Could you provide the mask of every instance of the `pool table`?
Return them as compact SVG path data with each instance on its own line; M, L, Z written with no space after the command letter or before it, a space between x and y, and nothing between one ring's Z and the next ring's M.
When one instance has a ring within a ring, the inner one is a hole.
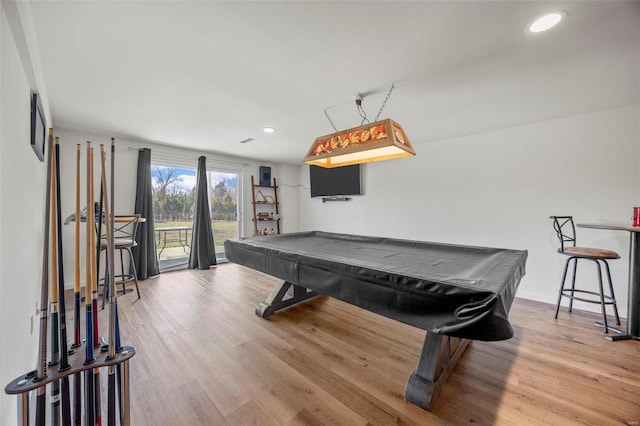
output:
M256 307L256 315L266 318L278 311L318 295L328 296L428 331L416 370L409 378L405 393L407 400L425 409L430 409L439 389L454 367L470 340L496 341L512 338L513 330L508 319L508 313L521 279L525 273L527 251L407 240L312 231L234 239L225 241L225 254L228 260L284 280L282 284L275 287L267 299Z

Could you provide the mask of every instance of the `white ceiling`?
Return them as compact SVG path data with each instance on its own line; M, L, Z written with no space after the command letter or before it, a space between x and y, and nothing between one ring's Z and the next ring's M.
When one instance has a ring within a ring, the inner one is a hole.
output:
M31 5L53 119L56 126L277 162L299 163L315 137L334 132L324 113L325 107L339 130L361 124L352 95L365 92L363 106L372 122L393 82L396 86L380 118L390 117L401 123L418 153L422 143L588 112L640 103L640 1L464 1L382 2L376 1L322 2L116 1L108 2L35 2ZM568 18L560 27L532 37L523 30L534 17L557 8L568 11ZM264 125L278 128L274 135L262 133ZM239 144L244 138L255 138L254 142Z

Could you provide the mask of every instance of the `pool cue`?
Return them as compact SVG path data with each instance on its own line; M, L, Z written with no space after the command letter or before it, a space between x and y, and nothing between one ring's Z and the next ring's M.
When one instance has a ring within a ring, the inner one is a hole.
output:
M95 273L94 278L91 284L92 288L92 303L94 315L93 322L94 348L100 347L99 338L97 300L97 286L99 271L99 261L101 240L102 214L102 200L100 200L98 218L98 222L96 226L95 221L95 197L94 188L92 184L91 192L94 228L94 232L92 235L93 240L92 245L96 251L93 261L93 270ZM92 152L91 157L91 181L94 182L94 157L93 148L91 148Z
M114 302L113 309L114 313L113 317L114 327L113 326L114 332L115 352L121 352L123 349L121 344L119 322L117 295L115 280L114 277L113 286L113 292ZM124 407L123 392L122 369L121 364L116 364L116 379L119 398L118 403L120 424L124 424ZM110 177L111 183L110 193L111 209L114 213L115 199L115 142L114 138L111 138L111 164L110 162L111 173ZM111 229L115 229L115 215L112 215L111 222Z
M91 148L90 166L91 180L92 184L90 189L91 193L91 204L93 213L92 217L94 232L92 232L92 246L95 250L92 265L92 270L94 274L91 284L92 290L93 330L93 339L94 349L99 348L100 344L99 338L98 325L97 292L97 282L99 273L97 265L100 247L99 246L100 242L95 241L101 236L96 234L95 213L95 189L93 184L95 180L94 177L94 149ZM95 391L94 390L95 406L95 426L101 426L102 422L101 416L100 375L100 368L94 368L93 371L94 379L93 379ZM98 223L97 230L101 229L101 223ZM101 205L100 208L99 218L101 221Z
M111 184L109 196L110 196L110 207L113 213L114 213L111 218L111 226L112 232L115 232L115 157L115 142L114 138L111 138L111 147L110 170L110 178ZM114 313L113 336L109 336L114 338L116 344L115 347L115 351L118 352L122 350L120 343L120 336L117 311L118 312L116 281L114 277L113 283ZM115 233L113 236L113 255L115 258ZM113 272L115 278L115 262ZM124 274L124 270L120 273Z
M95 222L95 186L92 184L95 182L94 167L94 150L92 147L90 161L91 165L90 169L92 186L91 187L91 197L92 203L94 232L92 234L92 246L95 251L95 256L93 257L92 270L94 274L92 282L93 333L94 350L100 347L100 341L98 327L97 288L97 284L99 275L98 265L98 261L100 253L100 238L102 215L101 211L102 207L101 202L99 206L99 221L97 226ZM94 368L93 372L95 410L95 426L102 426L101 407L101 396L100 373L100 368Z
M114 223L109 201L109 196L107 195L104 200L107 251L106 256L108 269L105 273L105 287L104 291L107 291L107 282L109 286L109 342L107 359L111 359L115 358L115 319L114 315L115 301L115 297L114 278L115 270L113 258L115 253L113 227ZM107 416L107 422L108 426L115 426L116 422L115 412L116 394L115 365L110 365L108 369L108 393ZM108 194L107 188L106 175L106 154L104 150L104 145L101 145L101 169L102 173L101 180L103 194Z
M61 231L62 227L61 195L60 172L60 151L59 138L55 137L56 175L56 205L57 203L56 215L57 221L56 226L58 233L57 245L58 261L58 271L59 295L58 293L59 325L60 359L59 371L63 372L71 368L68 358L68 354L73 354L75 350L68 351L66 319L66 307L63 266L63 248ZM62 424L65 426L70 426L71 422L69 380L68 376L64 376L61 380L61 404Z
M42 284L40 290L40 330L38 338L39 342L38 353L38 364L36 381L44 379L47 375L47 317L49 309L49 218L51 215L51 173L53 150L53 129L49 129L49 157L47 160L47 183L45 193L44 233L42 255ZM46 422L46 416L47 390L46 385L38 387L36 402L36 426L43 426Z
M122 365L117 363L116 368L116 377L118 396L118 407L119 411L120 425L125 424L124 419L123 381L122 380ZM123 350L120 340L119 323L118 313L117 296L114 309L115 313L115 351L119 353Z
M51 263L50 294L50 323L51 329L50 340L51 348L49 366L58 365L60 361L59 350L58 298L58 254L57 250L58 246L57 214L57 158L55 150L55 138L52 147L52 152L51 205L50 225L51 235ZM60 423L60 380L54 380L51 384L51 396L50 400L51 412L50 418L52 426L58 426Z
M95 397L95 426L102 426L101 403L101 397L100 374L100 368L94 368L94 375Z
M94 224L95 213L91 189L92 187L91 158L92 153L91 142L87 141L87 152L86 163L87 167L86 178L86 201L87 205L86 224L86 269L85 302L86 321L85 328L86 335L85 350L85 365L93 363L94 359L93 313L92 296L91 292L93 279L94 253L93 239L92 235L95 235ZM85 371L85 425L90 426L94 426L95 422L95 397L94 374L91 368Z
M102 223L104 219L103 207L104 203L104 196L103 192L102 183L100 183L100 188L99 209L97 229L97 233L99 241L96 248L96 269L99 274L100 268L100 262L102 247ZM108 263L105 256L105 277L103 285L103 295L102 310L104 310L105 291L107 290L106 281L106 268L108 267ZM97 276L96 287L99 288L99 283L100 281L99 276ZM96 347L100 346L101 342L98 342ZM97 311L97 302L95 308ZM103 146L101 143L101 147Z
M43 250L41 286L40 315L39 346L38 357L37 376L36 380L43 380L47 374L47 333L48 307L49 251L49 232L51 208L51 175L53 151L53 129L49 128L49 155L47 163L47 181L45 193L45 209ZM44 426L46 422L46 384L37 388L36 411L35 421L36 426Z
M76 194L75 217L75 262L74 291L74 339L73 348L77 348L81 346L81 281L81 235L80 190L81 180L80 176L81 158L81 145L77 143L76 156ZM81 372L74 374L74 386L73 423L77 426L81 425L82 407L82 399L81 394L82 390L81 381Z
M102 185L100 182L100 194L98 204L98 220L96 232L97 238L96 249L96 279L94 284L93 293L94 312L97 312L98 286L100 280L99 276L100 268L100 262L102 243L102 223L104 219L103 210L103 192ZM98 327L97 315L94 319L94 335L96 338L94 343L96 348L100 346Z
M74 348L81 346L81 326L80 322L81 308L81 258L81 236L80 189L81 145L77 144L76 155L76 170L75 227L75 259L74 290L74 342L72 346Z

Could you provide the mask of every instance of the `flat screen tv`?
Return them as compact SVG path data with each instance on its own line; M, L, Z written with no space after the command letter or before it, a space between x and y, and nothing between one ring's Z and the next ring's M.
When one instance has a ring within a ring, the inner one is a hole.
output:
M356 195L362 195L361 178L361 169L360 164L352 165L334 168L326 168L310 165L310 177L311 197L330 197Z

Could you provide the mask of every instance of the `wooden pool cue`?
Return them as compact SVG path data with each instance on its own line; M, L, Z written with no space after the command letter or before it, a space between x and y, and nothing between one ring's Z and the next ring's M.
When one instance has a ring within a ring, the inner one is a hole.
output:
M56 177L56 227L58 236L57 241L58 267L58 288L59 332L60 356L59 372L63 372L71 368L67 355L74 353L75 349L69 352L67 340L66 311L65 291L64 282L63 262L62 225L61 196L60 169L60 149L59 138L55 137ZM71 422L69 376L64 376L61 380L61 413L62 425L66 426L70 426Z
M87 204L86 225L86 273L85 296L85 310L86 316L85 331L86 335L85 350L85 364L90 364L94 362L94 353L93 318L92 291L94 257L94 246L92 246L95 234L94 223L95 213L91 187L93 186L91 168L91 159L92 153L91 142L88 141L86 163L87 167L86 178L86 200ZM95 424L95 397L94 374L92 368L85 370L85 425L92 426Z
M81 193L80 185L81 149L81 145L77 143L76 154L76 182L75 205L75 271L74 278L74 342L72 347L76 348L81 345L81 326L80 322L81 308L81 252L81 232L80 191Z
M81 217L80 206L81 180L80 176L81 160L81 145L77 143L76 156L76 184L75 227L75 260L74 291L74 342L72 347L77 348L81 346L81 250ZM74 425L78 426L81 424L82 410L82 398L81 373L74 374L74 390L73 421Z
M53 150L53 129L49 128L49 154L47 164L47 178L45 201L44 233L42 266L40 312L39 346L38 357L37 376L36 380L43 380L47 374L47 326L48 314L49 262L49 232L51 208L51 178ZM46 422L46 386L42 385L37 389L36 408L36 414L35 418L36 426L44 426Z
M107 359L111 359L115 358L115 319L114 315L115 301L115 281L113 278L115 273L114 260L114 240L113 227L114 223L109 201L109 196L107 195L104 199L107 250L106 254L108 270L105 273L105 287L103 291L107 291L107 284L109 287L109 342ZM108 388L107 421L107 426L115 426L116 422L115 410L116 404L116 390L115 365L110 365L108 369ZM107 190L106 171L106 154L104 150L104 145L101 145L101 166L102 176L101 181L103 194L109 194Z

